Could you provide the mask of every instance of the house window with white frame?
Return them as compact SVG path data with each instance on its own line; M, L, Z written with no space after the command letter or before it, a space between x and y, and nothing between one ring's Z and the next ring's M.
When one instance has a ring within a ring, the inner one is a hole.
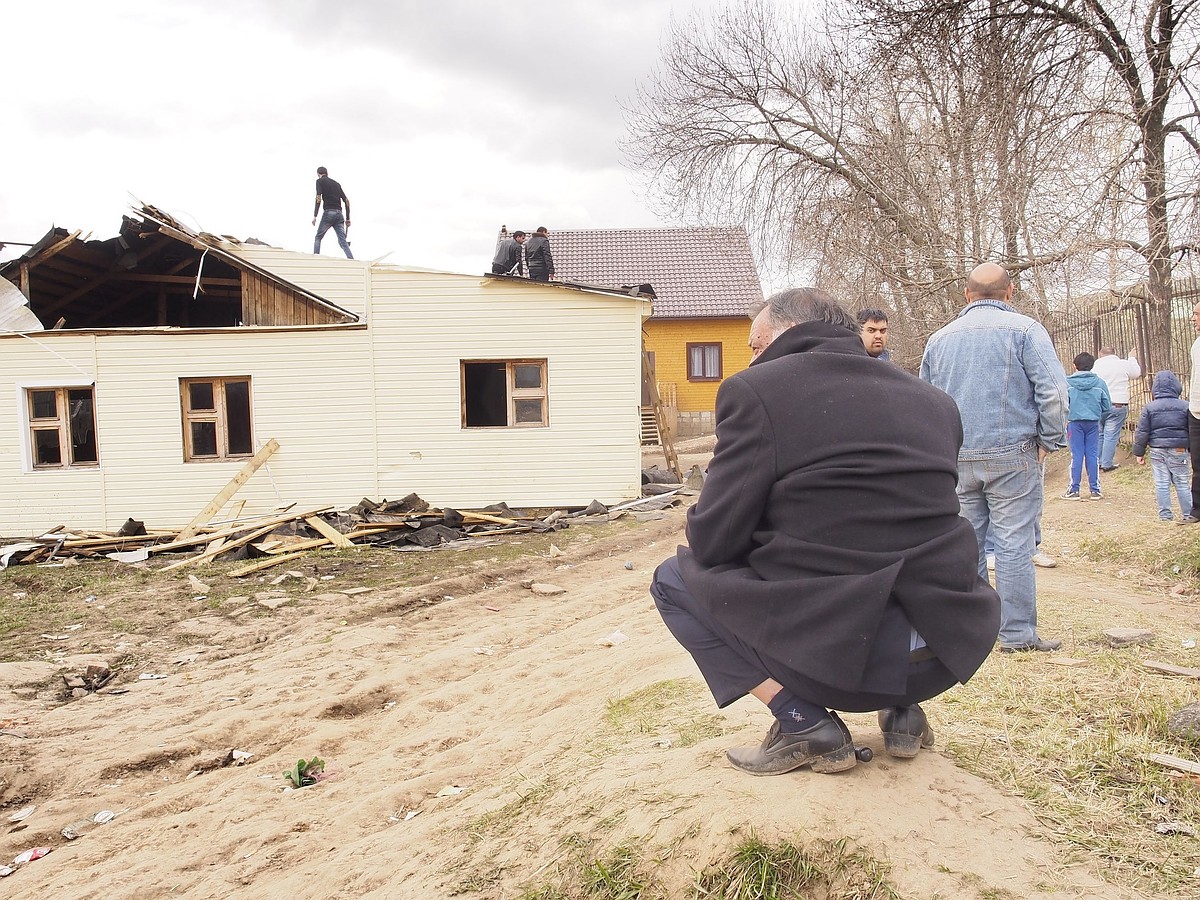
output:
M94 404L94 388L90 386L65 387L27 388L26 393L32 467L37 470L96 467L99 463Z
M687 376L689 381L720 381L722 377L722 343L688 343L686 347L687 357Z
M462 408L462 423L464 428L543 427L548 425L547 361L543 359L461 361Z
M180 379L185 461L206 461L239 458L253 456L251 400L251 382L249 377L205 378Z

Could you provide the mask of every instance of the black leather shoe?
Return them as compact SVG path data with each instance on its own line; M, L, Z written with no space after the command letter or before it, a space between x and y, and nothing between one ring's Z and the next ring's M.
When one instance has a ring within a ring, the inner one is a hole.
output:
M733 748L727 751L727 757L733 766L754 775L773 775L785 773L807 765L819 773L832 773L855 767L857 760L852 738L848 729L836 714L830 713L828 718L801 732L789 734L781 733L778 721L774 723L759 746Z
M999 651L1003 653L1026 652L1030 651L1051 652L1060 649L1061 645L1061 640L1053 639L1041 639L1039 638L1028 644L1009 646L1000 645Z
M885 750L893 757L910 758L916 757L920 749L932 747L934 743L934 734L922 709L916 704L906 707L896 707L880 710L877 715L880 728L883 733Z

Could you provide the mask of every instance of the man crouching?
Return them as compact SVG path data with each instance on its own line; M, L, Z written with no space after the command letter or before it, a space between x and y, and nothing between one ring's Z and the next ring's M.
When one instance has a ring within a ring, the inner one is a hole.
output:
M731 764L754 775L774 775L809 765L816 772L837 772L857 764L851 733L832 709L856 712L877 711L887 753L910 758L934 739L919 703L969 679L992 650L999 628L1000 598L978 575L978 545L971 524L961 517L955 489L962 425L951 397L894 366L881 366L866 353L856 320L822 291L796 288L773 295L752 321L752 366L721 384L716 403L717 443L703 491L686 518L688 544L658 568L650 590L674 638L691 653L720 708L750 693L769 707L776 719L760 746L728 750Z

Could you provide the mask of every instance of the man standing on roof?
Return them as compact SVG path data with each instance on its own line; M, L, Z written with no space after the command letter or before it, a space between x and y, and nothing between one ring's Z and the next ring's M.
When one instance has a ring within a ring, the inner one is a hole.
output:
M332 227L347 258L354 259L346 235L346 229L350 224L350 203L341 185L336 181L328 177L327 167L322 166L317 168L316 197L312 222L315 226L323 203L324 211L314 240L314 254L320 254L321 243L326 232ZM343 217L342 207L345 203L345 213Z
M555 274L554 264L548 240L548 229L543 226L536 229L534 236L527 241L525 248L526 261L530 280L546 282Z
M499 244L492 265L492 274L511 274L514 270L518 276L522 276L524 272L522 261L522 247L526 239L526 234L519 230L502 239Z

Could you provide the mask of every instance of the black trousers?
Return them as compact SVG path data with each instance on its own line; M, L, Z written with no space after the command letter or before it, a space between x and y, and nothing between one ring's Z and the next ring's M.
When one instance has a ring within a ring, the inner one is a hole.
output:
M692 655L719 707L728 706L771 677L800 698L825 707L848 712L866 712L918 703L943 693L958 680L936 657L910 663L905 694L896 695L867 692L850 692L826 685L762 657L756 650L713 618L688 590L679 572L676 559L672 557L659 566L652 581L650 592L665 623L678 642Z
M1200 421L1189 411L1188 418L1188 424L1189 442L1192 470L1191 492L1192 498L1192 508L1189 513L1194 517L1200 517Z

